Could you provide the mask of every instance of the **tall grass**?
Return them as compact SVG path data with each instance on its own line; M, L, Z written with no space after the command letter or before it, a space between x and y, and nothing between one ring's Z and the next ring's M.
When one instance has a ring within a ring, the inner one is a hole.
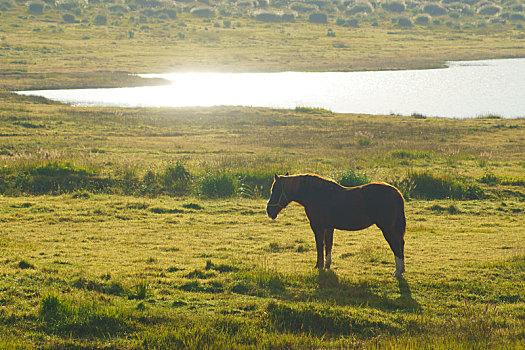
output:
M133 329L133 325L128 317L116 309L102 306L94 301L84 300L70 300L50 294L42 298L40 306L39 316L47 333L63 335L70 335L80 337L102 337L128 331Z
M356 334L363 336L371 336L381 333L398 333L401 329L400 325L393 321L391 317L377 312L352 309L337 308L306 303L293 306L286 305L274 302L270 302L266 309L269 321L272 326L282 331L287 331L295 333L301 333L314 334L320 336L331 334L343 335Z
M200 174L193 174L180 162L170 163L158 171L147 170L141 178L138 174L138 167L134 165L123 165L112 174L102 174L101 170L94 166L80 166L73 162L52 160L48 162L43 161L4 168L0 170L0 193L5 195L81 193L120 193L130 195L156 196L160 195L177 196L197 195L209 198L225 198L237 195L250 198L259 198L268 196L273 179L273 172L247 169L243 172L227 172L223 170L209 170ZM439 174L424 170L422 171L409 171L404 178L397 178L389 182L399 188L407 198L438 199L442 198L461 199L478 199L486 196L483 190L475 181L446 174ZM351 169L339 176L338 182L344 186L358 186L371 182L366 173ZM478 182L493 185L500 184L504 185L523 186L525 182L522 178L501 177L487 172ZM404 159L427 158L431 155L426 152L413 152L398 150L391 153L394 158Z
M479 199L484 198L486 192L476 184L467 180L455 177L449 174L436 174L429 171L416 171L412 170L407 173L407 178L413 187L410 193L410 195L416 198L429 199L444 199L446 198L464 200L465 199Z
M233 176L222 171L217 172L213 171L207 171L199 180L197 186L197 194L210 198L221 198L230 197L234 195L238 187L238 183Z
M259 198L268 196L273 179L273 172L248 169L242 172L230 172L210 170L200 174L192 174L188 168L181 162L169 163L159 170L148 169L143 175L139 175L140 171L138 165L130 164L124 164L115 166L112 172L93 164L89 165L79 165L73 161L61 160L39 160L6 164L0 171L0 194L17 196L27 194L35 195L46 194L58 195L65 193L112 193L142 196L157 196L161 195L178 196L198 195L210 198L225 198L237 195L250 198Z

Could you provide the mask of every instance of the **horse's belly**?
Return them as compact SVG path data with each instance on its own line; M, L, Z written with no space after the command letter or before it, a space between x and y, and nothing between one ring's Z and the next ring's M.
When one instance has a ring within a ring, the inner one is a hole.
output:
M355 231L364 229L372 225L372 223L370 222L361 222L359 223L339 223L336 225L334 225L334 228L341 230Z
M365 229L373 224L373 222L366 214L362 213L358 213L354 212L355 213L341 213L338 215L331 217L332 224L331 224L334 228L342 230L348 230L352 231Z

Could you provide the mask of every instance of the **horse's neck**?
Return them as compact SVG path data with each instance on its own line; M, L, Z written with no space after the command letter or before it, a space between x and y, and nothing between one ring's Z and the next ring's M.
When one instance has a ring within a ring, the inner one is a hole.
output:
M312 200L313 194L322 190L315 185L317 184L313 184L305 178L295 179L295 181L300 181L298 185L293 186L293 190L289 189L286 193L290 201L294 201L300 204L304 207L308 207Z

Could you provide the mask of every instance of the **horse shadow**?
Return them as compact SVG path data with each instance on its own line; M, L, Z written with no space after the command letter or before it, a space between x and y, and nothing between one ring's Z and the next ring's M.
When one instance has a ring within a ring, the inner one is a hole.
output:
M319 301L327 301L341 306L352 305L361 305L365 304L368 306L383 310L399 310L411 312L416 312L421 309L420 304L413 298L408 281L402 277L397 279L399 294L398 298L392 298L375 292L373 287L369 281L350 281L340 277L332 270L320 270L317 277L317 287L313 293L312 298Z

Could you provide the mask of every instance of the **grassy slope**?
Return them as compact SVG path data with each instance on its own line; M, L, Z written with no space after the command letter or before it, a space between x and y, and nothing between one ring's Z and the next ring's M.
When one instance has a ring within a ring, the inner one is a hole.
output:
M81 193L47 196L3 197L0 215L0 253L4 258L0 273L0 325L2 346L90 346L126 348L221 347L361 347L454 348L522 346L525 310L523 233L524 221L523 186L483 185L493 198L479 201L410 201L407 205L407 280L400 282L391 277L393 258L377 227L358 232L336 232L333 271L319 274L312 269L315 254L313 238L301 208L293 204L274 222L264 215L265 198L210 200L202 198L153 198ZM139 174L179 158L194 173L210 168L317 172L332 176L356 165L376 181L402 174L411 169L453 172L476 179L488 172L516 178L522 176L525 120L478 119L464 120L384 116L339 115L317 110L292 111L240 108L182 109L91 109L70 107L4 93L2 98L1 141L3 166L7 167L39 164L55 160L68 160L112 174L132 166ZM391 152L398 148L424 157L399 159ZM358 135L368 135L371 144L359 145Z

